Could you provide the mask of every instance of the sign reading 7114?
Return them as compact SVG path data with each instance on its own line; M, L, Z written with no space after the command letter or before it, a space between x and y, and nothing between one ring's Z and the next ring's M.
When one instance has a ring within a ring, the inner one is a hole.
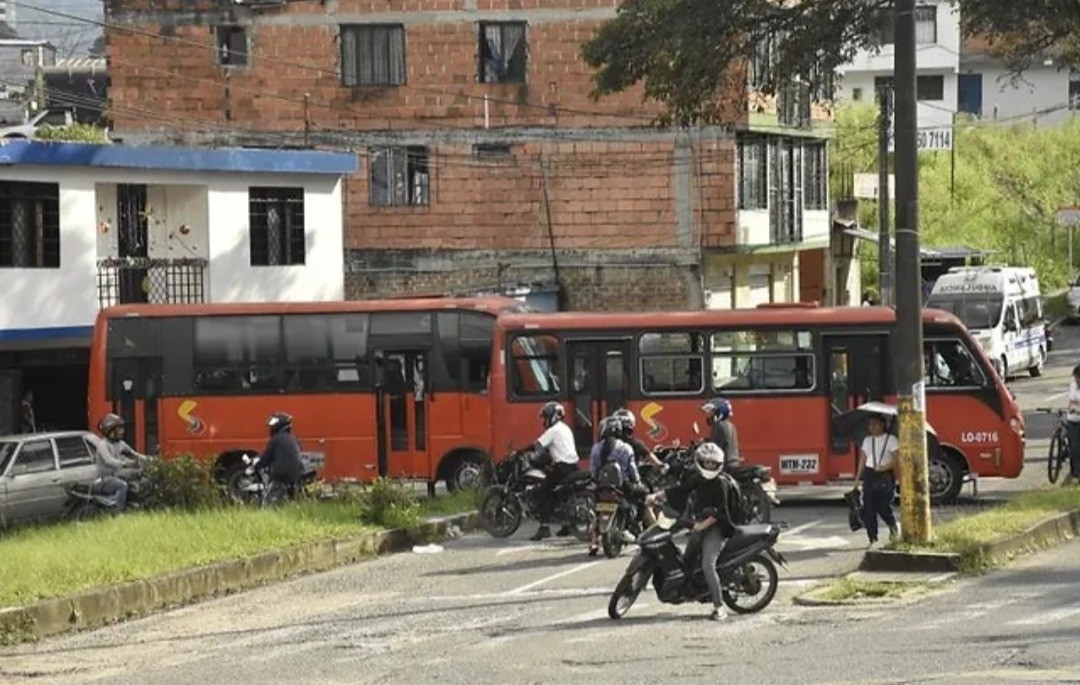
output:
M939 151L952 149L953 143L953 133L952 128L948 126L943 127L929 128L921 128L916 132L917 146L919 151ZM895 145L894 137L890 134L889 146L889 150L893 152Z

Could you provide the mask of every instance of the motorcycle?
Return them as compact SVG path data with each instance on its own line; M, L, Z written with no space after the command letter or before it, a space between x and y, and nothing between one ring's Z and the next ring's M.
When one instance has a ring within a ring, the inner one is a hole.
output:
M680 604L688 602L707 603L712 601L698 558L687 559L673 540L679 530L692 528L692 522L669 519L664 511L659 521L642 534L637 543L640 549L631 561L610 597L608 608L609 618L618 620L626 614L651 579L659 602L667 604ZM762 611L772 602L778 589L778 564L787 569L786 558L774 548L781 529L775 524L736 525L736 534L728 540L717 563L724 604L737 614L750 614ZM748 605L739 603L743 598L757 598Z
M495 538L507 538L517 531L525 517L536 518L539 510L538 487L548 476L533 464L533 454L526 452L511 452L503 462L495 466L492 478L494 484L488 487L480 510L481 521L485 530ZM569 476L554 489L556 522L568 525L576 539L584 542L590 540L590 532L595 520L597 499L594 482L588 472L580 470Z
M270 483L269 473L264 469L256 470L255 465L259 456L246 452L242 457L243 467L235 469L229 477L225 485L228 498L239 504L261 505ZM301 452L301 460L304 469L300 481L286 494L289 499L297 497L318 480L318 476L324 462L324 456L310 453Z
M104 515L120 513L117 508L117 504L113 497L95 492L98 481L91 483L75 483L65 487L67 498L62 518L71 521L84 521ZM125 511L144 509L150 487L148 481L140 472L122 478L128 485Z
M642 517L644 512L647 489L643 486L630 483L625 483L617 486L606 487L601 484L598 502L596 506L597 526L600 533L601 544L605 557L612 558L619 556L625 544L632 544L642 532Z

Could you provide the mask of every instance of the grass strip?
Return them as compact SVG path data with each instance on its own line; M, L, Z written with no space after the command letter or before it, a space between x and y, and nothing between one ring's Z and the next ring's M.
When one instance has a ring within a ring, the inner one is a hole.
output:
M861 599L881 599L898 598L915 589L923 586L919 583L878 581L847 577L836 581L820 591L814 593L817 599L833 602L850 601Z

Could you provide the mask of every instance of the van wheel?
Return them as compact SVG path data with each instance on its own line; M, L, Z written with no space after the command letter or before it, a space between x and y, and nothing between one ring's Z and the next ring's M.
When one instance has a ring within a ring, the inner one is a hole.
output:
M1008 373L1009 371L1007 362L1004 356L994 361L994 366L996 371L1003 381L1008 381Z
M1029 368L1029 375L1034 378L1042 375L1044 366L1046 359L1046 353L1044 349L1040 348L1039 351L1039 358L1037 364Z

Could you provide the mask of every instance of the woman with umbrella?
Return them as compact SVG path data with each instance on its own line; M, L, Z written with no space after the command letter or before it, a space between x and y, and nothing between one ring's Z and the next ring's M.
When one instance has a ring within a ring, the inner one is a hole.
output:
M868 434L863 439L859 450L857 471L863 494L863 520L871 549L878 544L878 518L884 521L890 531L890 540L898 536L898 528L892 505L896 492L896 472L899 467L899 443L896 437L886 432L886 415L873 411L868 419Z

